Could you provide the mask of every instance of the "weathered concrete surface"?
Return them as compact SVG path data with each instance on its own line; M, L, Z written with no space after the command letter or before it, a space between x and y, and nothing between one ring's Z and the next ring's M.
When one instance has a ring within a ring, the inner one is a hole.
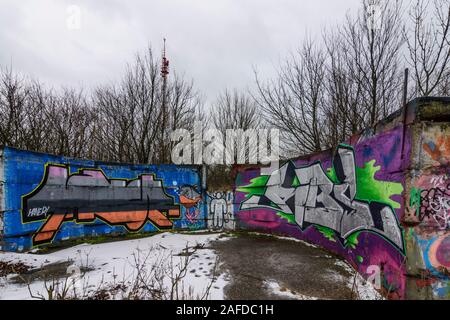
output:
M374 267L379 271L383 293L391 299L450 299L450 97L428 97L415 99L374 126L356 134L335 149L290 159L277 170L271 170L262 166L236 167L238 172L235 185L235 207L236 225L239 229L287 236L319 245L345 258L363 277L368 278Z
M353 275L341 264L336 264L336 261L342 262L342 259L320 248L312 246L302 242L281 239L271 236L248 234L240 234L226 241L212 242L212 248L216 250L219 257L221 272L228 272L231 279L230 284L225 287L225 297L232 300L239 299L249 300L254 299L289 299L289 296L275 294L265 285L265 281L276 281L284 291L295 294L322 299L355 299L355 295L347 284L352 281Z
M0 147L0 250L22 252L38 246L47 246L74 239L142 232L158 232L162 230L191 230L206 229L207 207L203 196L205 190L195 186L200 186L201 174L199 166L188 166L114 163L79 159L15 149L10 147Z

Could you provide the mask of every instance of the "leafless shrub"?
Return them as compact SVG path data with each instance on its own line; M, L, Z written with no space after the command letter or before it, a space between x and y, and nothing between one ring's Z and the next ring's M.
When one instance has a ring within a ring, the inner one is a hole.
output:
M129 262L132 267L132 274L124 273L120 280L114 269L112 281L105 281L104 274L98 283L91 284L88 271L93 269L88 253L75 274L69 273L63 277L46 277L43 281L43 291L33 290L29 280L26 284L31 298L42 300L112 300L116 299L131 300L177 300L194 299L203 300L209 298L211 288L217 277L217 260L212 268L206 288L201 292L196 292L192 286L188 285L185 278L195 253L203 247L199 245L192 247L186 247L183 253L176 255L172 252L151 248L147 250L136 249Z
M169 79L165 90L166 100L163 101L162 83L163 79L160 75L160 61L155 58L150 47L145 55L136 55L134 63L128 66L124 77L120 83L101 87L96 90L93 98L96 109L98 123L94 137L97 145L99 156L104 160L144 163L168 163L170 159L171 141L169 135L171 131L179 128L190 129L198 116L198 111L201 104L200 96L195 90L193 84L175 73ZM163 131L163 122L165 126Z
M195 120L201 120L205 118L201 106L202 101L199 94L194 88L193 82L186 80L175 72L168 78L163 108L162 78L160 72L160 63L150 49L143 55L136 55L135 61L128 66L121 82L107 86L99 86L90 97L82 91L70 88L64 88L58 91L46 89L41 83L16 74L9 68L0 70L0 120L3 125L0 128L0 144L28 150L44 152L60 155L101 160L141 163L168 163L170 159L170 152L172 145L169 135L172 130L179 128L191 129ZM162 122L166 125L162 131Z

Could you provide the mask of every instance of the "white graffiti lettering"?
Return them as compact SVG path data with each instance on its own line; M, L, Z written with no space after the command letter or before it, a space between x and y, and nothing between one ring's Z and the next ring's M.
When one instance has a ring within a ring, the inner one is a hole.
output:
M33 217L44 216L44 218L47 214L50 208L49 206L42 206L44 207L34 208L30 209L28 212L28 217Z

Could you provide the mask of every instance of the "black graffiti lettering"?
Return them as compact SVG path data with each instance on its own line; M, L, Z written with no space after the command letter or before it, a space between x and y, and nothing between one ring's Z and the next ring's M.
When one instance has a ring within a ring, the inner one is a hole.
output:
M437 187L424 190L420 191L420 203L419 220L422 221L426 219L430 219L434 220L437 225L442 229L450 228L450 184L446 184L448 185L444 187Z

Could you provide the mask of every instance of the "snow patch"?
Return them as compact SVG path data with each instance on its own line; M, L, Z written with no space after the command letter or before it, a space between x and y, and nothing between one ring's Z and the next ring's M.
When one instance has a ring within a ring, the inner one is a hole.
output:
M303 240L297 239L297 238L281 236L272 234L262 233L254 232L250 232L247 234L252 234L254 235L271 237L282 240L292 241L301 243L308 247L319 248L318 246L310 243Z
M362 300L386 300L376 289L373 284L369 282L360 274L353 269L347 262L340 260L336 260L335 265L342 267L348 272L354 276L348 278L346 285L357 293L357 299Z
M268 289L272 293L278 296L284 297L288 299L305 300L318 300L319 298L311 296L309 296L294 292L286 288L280 286L279 283L273 280L267 280L263 282L265 283L264 284Z
M119 280L130 281L136 271L136 258L145 259L145 264L150 266L157 263L169 263L171 259L174 265L182 261L187 255L191 258L186 275L183 281L183 286L188 290L192 290L193 295L202 295L210 283L217 256L213 250L206 247L208 243L219 239L219 233L209 234L194 234L163 233L144 238L97 244L82 244L47 254L19 253L0 253L0 261L17 262L22 262L34 268L41 268L53 263L73 261L73 266L90 269L83 278L83 287L96 288L105 283L113 283ZM24 284L11 283L8 277L0 281L0 299L31 299L28 287ZM217 276L210 289L210 299L224 299L223 289L227 283L226 275L222 274ZM45 293L43 281L34 281L29 285L32 292Z

